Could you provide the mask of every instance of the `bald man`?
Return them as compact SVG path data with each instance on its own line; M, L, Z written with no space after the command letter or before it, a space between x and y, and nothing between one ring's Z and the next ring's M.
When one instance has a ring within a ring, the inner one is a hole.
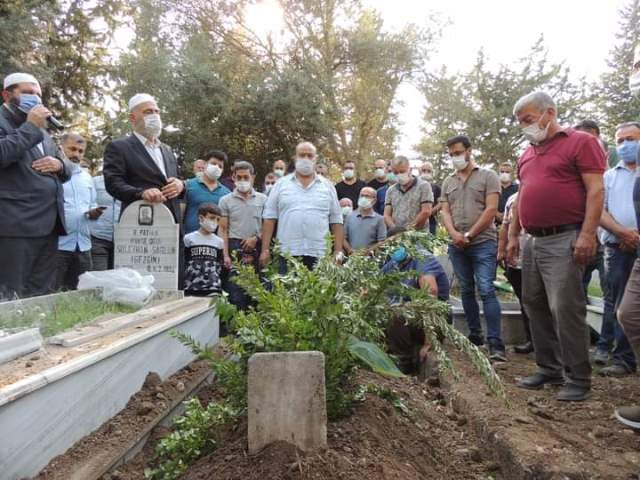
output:
M345 250L349 255L355 250L368 247L385 239L387 234L387 231L383 216L375 212L373 208L376 202L376 190L368 186L363 188L360 192L356 210L346 216L344 228L345 232Z
M58 236L65 234L63 183L70 177L70 167L45 129L51 112L42 104L40 85L34 76L23 73L10 74L4 79L2 95L4 103L0 109L0 213L0 301L50 293L55 285L55 264Z

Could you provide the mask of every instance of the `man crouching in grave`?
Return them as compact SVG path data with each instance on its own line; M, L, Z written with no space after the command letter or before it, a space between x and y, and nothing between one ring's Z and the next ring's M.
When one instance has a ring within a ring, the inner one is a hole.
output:
M442 301L448 301L450 288L449 280L443 267L434 255L425 249L417 248L417 255L412 256L404 246L399 245L391 254L389 259L382 268L382 273L410 272L415 274L402 279L402 284L407 287L426 290L433 296ZM385 331L387 342L390 352L398 358L398 367L405 374L419 373L421 365L425 364L431 346L425 333L421 328L408 324L402 316L398 315L392 319ZM391 296L390 300L392 304L398 304L411 300L405 297ZM407 231L402 227L389 230L389 238Z

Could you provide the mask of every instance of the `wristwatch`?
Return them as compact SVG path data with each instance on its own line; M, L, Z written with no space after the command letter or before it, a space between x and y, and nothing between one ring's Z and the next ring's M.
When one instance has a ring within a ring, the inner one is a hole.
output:
M473 239L472 234L471 236L470 232L466 232L465 234L464 232L464 238L471 242Z

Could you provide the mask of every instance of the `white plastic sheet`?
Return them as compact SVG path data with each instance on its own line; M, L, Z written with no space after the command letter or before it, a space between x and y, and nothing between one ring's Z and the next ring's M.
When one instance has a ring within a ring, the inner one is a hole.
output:
M153 287L154 277L151 275L143 275L132 269L122 268L113 270L86 272L79 277L78 289L87 289L102 288L102 301L118 303L136 306L142 306L149 302L156 291Z

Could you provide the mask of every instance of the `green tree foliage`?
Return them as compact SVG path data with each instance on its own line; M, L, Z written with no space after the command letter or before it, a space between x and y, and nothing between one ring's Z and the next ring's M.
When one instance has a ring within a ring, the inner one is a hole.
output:
M557 101L560 121L573 121L586 101L583 89L569 80L569 68L562 63L550 63L541 37L525 57L513 63L500 65L497 69L490 68L485 53L480 51L474 66L469 72L458 75L450 75L444 67L438 74L428 76L422 87L427 103L424 117L425 125L423 129L425 134L418 148L425 157L432 161L441 174L446 168L445 142L450 136L465 133L472 141L477 159L483 164L496 167L500 162L516 162L522 148L521 131L512 112L516 102L522 95L538 90L548 91Z
M603 74L598 84L594 86L597 94L596 105L596 111L600 116L602 127L606 134L612 136L617 125L624 122L640 119L640 97L634 97L629 90L629 78L633 62L634 48L640 41L640 0L630 0L626 6L619 11L619 28L616 36L617 42L611 52L607 63L610 70Z

